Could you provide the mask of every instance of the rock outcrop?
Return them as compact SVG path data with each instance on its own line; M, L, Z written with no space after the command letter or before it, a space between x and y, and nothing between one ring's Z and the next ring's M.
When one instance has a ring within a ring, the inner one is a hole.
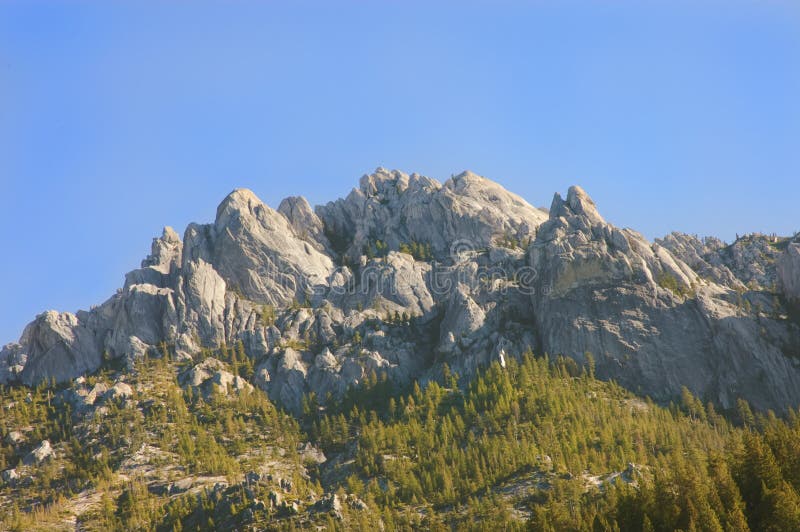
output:
M779 259L777 263L777 275L783 292L788 300L795 305L800 306L800 242L792 242L787 247L786 251Z
M326 285L328 276L333 272L333 262L329 257L308 242L298 237L286 217L268 207L249 190L239 189L230 194L218 207L216 220L213 226L192 226L192 237L184 240L184 269L189 262L202 260L212 265L232 290L255 302L282 305L289 304L293 299L304 300L315 287Z
M503 364L527 351L569 356L583 365L591 352L599 377L612 378L635 391L666 401L679 394L682 386L726 408L743 396L759 409L795 407L800 403L800 330L788 306L800 302L800 244L765 235L748 235L731 244L674 233L651 244L640 233L608 224L590 197L579 187L570 188L565 199L556 193L549 212L536 208L487 179L465 171L442 184L425 176L378 169L345 198L314 209L301 197L286 198L276 212L247 190L235 190L220 204L213 224L189 224L182 239L169 227L155 240L141 267L127 274L122 288L102 305L75 314L46 312L29 324L19 341L0 350L0 383L66 382L116 359L131 365L146 353L169 353L187 362L181 383L204 394L246 391L253 384L296 414L303 409L303 397L313 392L318 401L337 397L368 379L385 378L401 386L441 376L445 362L453 372L465 377L493 360ZM76 410L87 409L101 399L124 401L134 393L123 381L108 390L78 386L70 401ZM250 383L208 354L222 344L236 347L251 358Z
M53 455L53 450L49 441L45 440L38 445L23 459L23 463L27 465L39 464Z
M435 257L446 258L454 244L465 241L470 247L481 248L492 245L497 239L510 236L521 240L533 236L536 226L547 218L547 214L493 182L470 172L464 172L451 178L442 185L435 180L416 174L409 175L380 168L373 174L362 177L359 188L354 190L345 198L317 208L317 212L328 230L334 248L355 261L378 241L385 242L389 249L398 249L400 245L415 242L430 245Z
M225 364L217 359L212 357L207 359L188 370L181 376L181 380L184 385L200 391L206 398L214 393L219 393L223 395L227 395L232 392L240 392L244 390L252 390L253 386L240 376L230 372Z
M77 377L100 366L102 358L101 347L95 331L86 326L76 315L67 312L61 313L49 311L37 317L35 321L26 327L19 344L26 347L27 361L21 373L21 380L27 384L32 384L53 378L59 381Z
M295 233L302 239L311 243L321 251L328 253L331 251L330 244L324 233L324 225L320 219L314 212L312 208L308 202L303 196L285 198L279 205L278 212L282 214L287 218Z
M542 351L565 354L584 362L586 352L593 354L600 377L613 378L632 390L665 400L676 396L684 385L703 398L731 409L738 397L745 397L760 409L796 404L800 393L800 360L785 355L784 348L797 340L797 327L752 313L753 306L768 307L771 295L758 292L743 300L737 291L700 277L698 273L659 244L650 245L638 232L616 229L598 216L593 204L580 189L571 188L566 201L555 195L550 220L540 227L538 237L530 249L530 261L537 274L532 298L534 317ZM705 264L695 261L696 268L706 268Z
M787 243L787 239L755 233L738 238L733 244L729 245L714 237L699 238L681 233L672 233L661 239L657 239L656 243L666 248L676 257L682 260L702 277L713 281L719 284L740 290L774 290L777 281L776 262L782 254L781 250Z
M20 476L16 469L9 469L3 471L0 475L0 479L3 483L11 485L13 487L20 478Z

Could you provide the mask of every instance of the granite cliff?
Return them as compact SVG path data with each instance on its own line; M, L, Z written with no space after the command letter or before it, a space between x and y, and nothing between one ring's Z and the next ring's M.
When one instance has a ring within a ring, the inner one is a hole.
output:
M155 240L141 267L127 274L122 288L102 305L74 314L49 311L34 318L17 341L0 350L0 383L34 384L44 380L67 381L93 371L109 361L127 362L165 349L188 361L204 348L241 344L254 366L252 382L289 410L299 412L304 394L336 398L374 371L403 384L439 375L444 365L465 376L491 361L518 356L527 350L566 356L635 391L665 402L677 396L684 385L703 399L730 409L741 396L760 409L782 410L800 405L800 326L795 315L800 301L800 241L753 233L728 245L719 240L674 233L652 243L635 231L607 224L590 197L579 187L570 188L565 199L556 194L547 213L489 180L466 171L442 184L424 176L380 169L364 178L347 197L313 209L303 197L286 198L275 211L248 190L236 190L222 201L212 224L189 224L182 237L169 227ZM192 374L229 382L207 362Z

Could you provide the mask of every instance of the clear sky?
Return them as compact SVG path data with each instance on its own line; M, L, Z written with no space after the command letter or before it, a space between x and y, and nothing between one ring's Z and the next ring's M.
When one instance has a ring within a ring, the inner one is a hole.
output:
M111 2L1 1L0 13L0 344L17 339L24 325L45 308L74 311L105 300L149 251L151 239L167 224L182 232L189 221L212 221L218 202L235 187L249 187L273 207L285 196L303 194L315 205L346 194L362 175L380 165L443 179L466 168L490 177L537 205L549 206L553 193L578 183L588 191L608 221L641 230L649 239L676 230L733 239L737 232L793 232L800 229L800 6L796 1L756 1L438 2Z

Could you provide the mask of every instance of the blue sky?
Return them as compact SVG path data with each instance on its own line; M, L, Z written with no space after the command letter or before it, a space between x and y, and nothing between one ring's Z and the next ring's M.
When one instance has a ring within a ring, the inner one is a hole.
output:
M749 231L790 233L800 229L800 5L790 1L556 2L285 2L53 2L4 0L0 4L0 241L0 344L17 339L24 325L43 309L74 310L104 301L148 252L151 239L167 224L181 232L190 221L212 221L217 203L234 187L249 187L273 207L286 195L303 194L316 204L347 194L361 175L380 165L443 179L466 168L488 176L537 205L549 205L553 194L577 183L589 191L607 220L642 231L649 239L674 230L732 238Z

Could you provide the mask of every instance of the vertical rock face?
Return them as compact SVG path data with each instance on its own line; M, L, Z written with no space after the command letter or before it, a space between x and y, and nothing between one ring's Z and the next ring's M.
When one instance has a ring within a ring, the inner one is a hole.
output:
M640 233L608 225L587 193L578 187L570 188L565 199L556 193L548 214L486 179L466 171L442 184L425 176L378 169L346 197L313 210L303 197L285 198L275 212L248 190L235 190L220 204L213 224L189 224L182 239L169 227L153 242L148 257L125 277L124 286L106 302L86 312L41 314L26 328L20 340L0 349L0 383L66 380L96 370L106 357L131 361L165 344L180 357L190 358L202 348L241 342L255 369L252 382L290 410L299 413L305 393L334 399L375 372L402 384L440 376L444 363L464 377L494 360L504 362L529 349L572 357L581 364L591 352L599 374L660 400L672 399L684 385L701 397L729 408L741 396L760 408L782 409L800 404L800 329L782 302L800 303L800 244L761 235L749 235L728 246L716 239L702 239L675 233L651 244ZM221 374L205 380L247 387Z
M9 343L0 350L0 383L4 383L13 382L17 380L27 362L27 349L18 343Z
M742 310L734 301L734 292L718 284L701 279L695 271L657 243L652 246L637 232L617 229L604 222L585 193L573 186L565 202L557 195L551 209L551 219L540 227L538 237L530 249L530 262L537 274L532 300L534 317L543 350L552 353L564 353L581 361L587 351L596 358L599 375L616 379L625 386L663 400L676 396L684 385L702 397L728 407L734 406L737 397L746 397L759 408L796 403L800 395L800 376L796 359L785 356L783 349L796 335L796 329ZM754 297L767 306L767 296L757 293ZM695 260L699 266L706 267L704 262Z
M183 288L182 294L184 302L183 322L195 324L193 332L197 334L204 345L217 345L225 341L224 328L224 315L226 303L226 283L211 265L202 259L188 262L184 267Z
M330 244L324 233L324 226L322 222L314 212L307 200L301 196L285 198L279 205L278 212L284 215L289 222L296 235L315 246L319 250L323 252L330 252Z
M295 299L303 300L315 287L324 285L333 270L333 262L329 257L309 243L299 238L285 217L266 206L249 190L237 190L230 194L219 207L209 243L210 262L232 289L239 291L249 300L283 306Z
M425 262L415 260L411 255L392 251L385 258L368 260L354 273L347 267L338 271L333 285L326 298L333 305L346 311L354 310L366 315L383 315L387 312L405 313L427 318L434 309L435 303L434 297L429 288L428 282L431 271L431 265Z
M21 380L27 384L31 384L54 378L61 381L78 376L88 371L92 371L100 365L102 355L99 343L93 332L80 322L76 315L69 313L58 313L54 311L48 311L36 318L24 331L20 343L27 351L27 361L21 373Z
M103 305L86 315L87 323L100 334L100 339L106 339L103 349L110 357L125 358L129 362L145 353L148 347L175 337L179 326L177 311L176 287L179 280L183 246L176 232L171 227L165 227L161 237L153 240L150 255L143 260L139 269L131 271L126 275L123 290Z
M786 297L792 304L800 306L800 242L792 242L788 246L785 252L779 259L777 263L777 274L782 290Z

